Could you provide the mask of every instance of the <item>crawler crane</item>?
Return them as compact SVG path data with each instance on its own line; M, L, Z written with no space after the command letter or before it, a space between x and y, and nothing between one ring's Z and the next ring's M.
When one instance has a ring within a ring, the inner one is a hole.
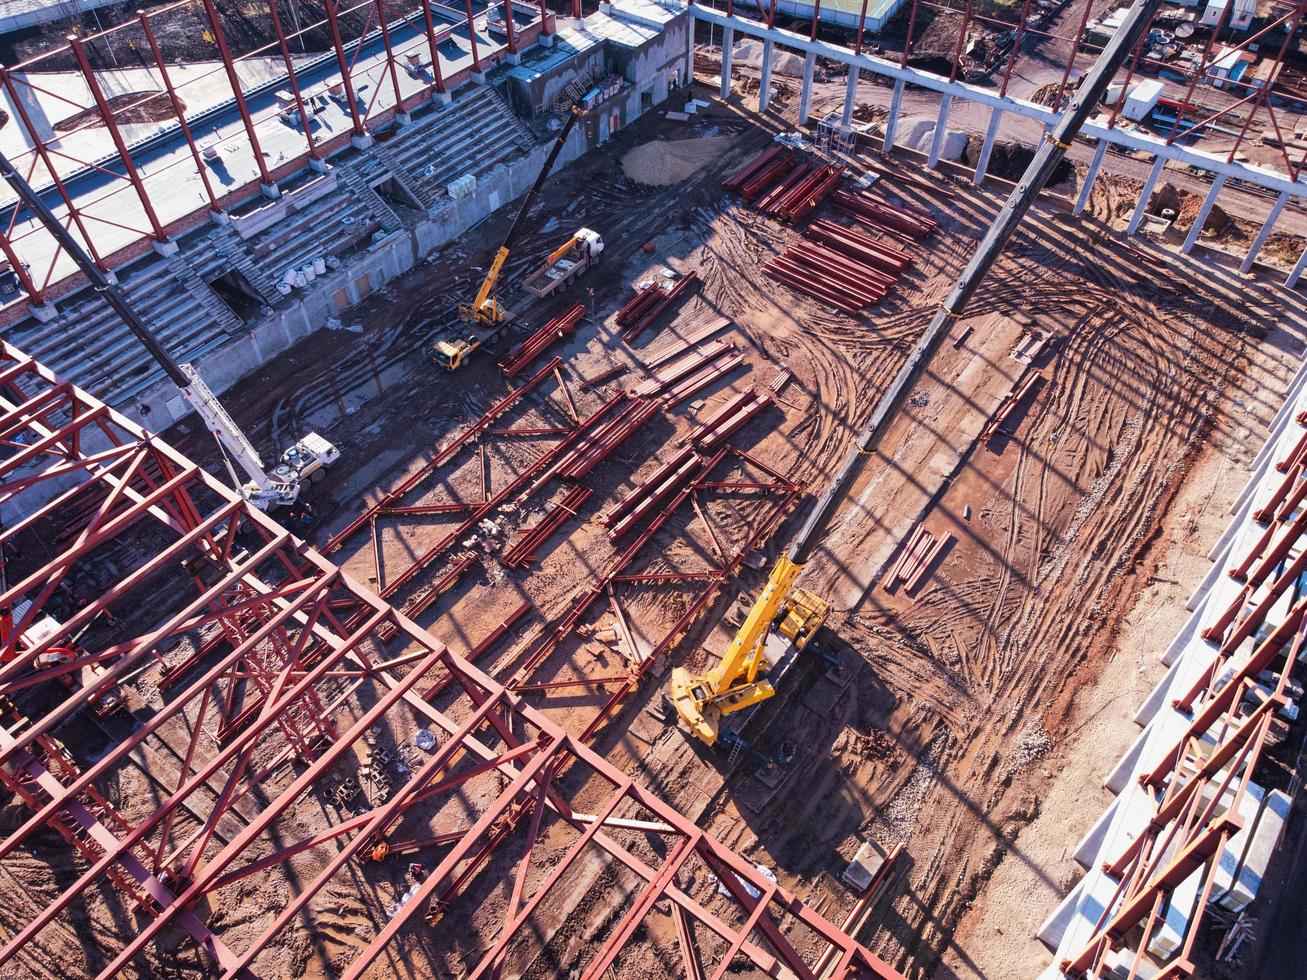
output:
M730 748L742 742L743 715L736 714L775 695L777 683L824 624L831 606L828 600L795 584L869 458L876 456L892 422L920 382L930 362L1067 149L1091 112L1096 109L1114 74L1146 31L1161 0L1139 0L1089 72L1066 110L1040 146L1024 174L915 348L881 399L834 478L807 519L786 555L782 556L718 665L701 675L679 666L672 671L669 696L685 729L703 743Z

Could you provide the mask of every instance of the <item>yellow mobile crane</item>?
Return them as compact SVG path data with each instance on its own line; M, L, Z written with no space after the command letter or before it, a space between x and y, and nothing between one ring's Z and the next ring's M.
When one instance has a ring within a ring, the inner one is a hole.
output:
M830 609L829 601L795 583L868 459L877 454L889 427L922 378L930 362L956 320L1013 233L1090 113L1098 106L1116 70L1143 35L1161 0L1139 0L1089 72L1075 97L1037 151L1028 168L914 350L880 400L830 486L825 491L786 555L782 556L719 664L700 675L679 666L672 671L669 696L686 730L706 744L728 747L744 743L739 731L744 725L729 717L774 695L776 684L824 624Z
M511 227L495 256L471 304L459 308L460 318L469 329L468 336L451 341L445 340L436 341L432 349L434 361L448 370L458 369L468 355L497 333L511 318L509 311L499 303L493 294L511 249L525 226L527 216L576 122L585 112L573 105L534 183L526 195Z

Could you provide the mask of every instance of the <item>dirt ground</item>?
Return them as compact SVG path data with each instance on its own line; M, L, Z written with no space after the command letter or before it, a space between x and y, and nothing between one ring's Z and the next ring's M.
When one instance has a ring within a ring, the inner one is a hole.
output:
M837 878L864 838L906 845L908 859L861 938L911 976L1028 976L1047 960L1030 933L1070 879L1065 852L1105 800L1097 780L1135 731L1126 720L1156 672L1157 638L1172 627L1249 456L1302 347L1302 305L1215 265L1174 257L1144 242L1161 264L1140 263L1102 222L1038 209L997 264L890 440L890 465L871 466L802 582L833 597L836 608L823 646L841 665L805 662L747 732L761 750L790 759L768 775L750 760L701 753L656 717L664 674L657 670L612 711L608 701L632 670L619 645L595 640L617 617L601 602L538 664L529 654L619 551L596 518L672 453L676 440L736 391L790 374L775 404L730 440L809 492L690 624L669 662L705 667L730 627L714 629L738 594L752 596L1002 203L1000 193L894 162L882 192L933 215L942 225L888 299L858 318L837 314L762 277L758 268L797 233L739 204L719 183L794 119L784 96L766 119L737 103L715 105L683 124L650 117L549 180L527 239L507 266L514 285L576 225L598 229L609 245L601 271L545 303L511 288L503 299L517 314L515 332L451 377L439 373L424 351L450 324L513 216L505 209L348 315L342 329L317 333L224 397L264 451L315 428L340 445L343 459L314 491L319 546L509 390L494 363L514 341L576 299L595 313L564 346L564 383L548 380L495 428L561 428L640 380L644 363L690 325L724 314L747 365L684 405L658 414L583 481L594 494L523 570L503 566L503 544L543 515L549 494L514 499L399 585L399 575L458 526L449 515L391 515L350 537L333 556L462 653L472 650L524 599L533 608L479 664L501 680L583 684L521 695L577 733L592 728L596 747L837 922L854 897ZM371 867L352 871L257 964L269 976L327 975L374 930L405 884L401 870ZM756 493L721 491L661 529L630 567L638 572L703 571L746 544L775 504ZM597 907L595 884L614 874L597 861L577 870L541 913L541 935L512 949L505 975L557 976L594 949L613 910ZM413 925L383 975L453 975L493 938L503 889L489 889L432 929ZM403 503L470 502L507 485L559 437L501 434L453 458ZM698 274L703 284L677 315L628 345L610 321L634 284L665 268ZM638 186L620 168L624 154L651 141L707 138L716 153L683 183ZM691 611L697 587L630 583L618 591L633 631L652 647ZM883 588L880 574L917 523L953 542L913 594ZM285 893L248 882L212 911L236 942L270 919ZM664 915L617 962L619 977L674 974L676 932ZM1026 371L1041 379L996 437L982 445L975 435ZM34 956L47 973L58 963L92 965L74 929ZM1029 368L1008 354L1032 330L1049 342ZM207 441L182 428L169 434L199 461L215 463ZM89 912L108 938L131 928L121 913ZM431 591L461 555L474 560L442 596ZM154 954L160 970L190 964L184 945ZM329 818L327 809L297 815L307 833ZM736 461L715 480L740 479L749 467ZM562 853L563 838L545 840L544 853ZM703 877L686 888L712 895ZM434 829L444 814L419 815Z

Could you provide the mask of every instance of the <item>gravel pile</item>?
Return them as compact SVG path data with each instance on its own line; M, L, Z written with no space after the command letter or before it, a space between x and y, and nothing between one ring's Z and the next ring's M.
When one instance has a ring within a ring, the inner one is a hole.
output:
M685 181L727 151L733 140L729 135L677 141L652 141L634 148L622 158L621 165L626 176L636 183L651 186L667 186Z

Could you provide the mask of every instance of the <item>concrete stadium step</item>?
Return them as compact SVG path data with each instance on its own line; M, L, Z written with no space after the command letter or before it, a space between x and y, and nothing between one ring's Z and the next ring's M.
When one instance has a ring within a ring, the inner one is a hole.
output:
M361 243L366 243L376 231L383 229L383 224L374 210L373 199L380 200L374 192L363 198L348 186L338 186L332 193L243 242L241 251L275 284L288 269L302 265L320 256L343 257Z
M88 289L60 303L60 315L45 324L30 318L15 324L8 336L17 346L113 404L120 404L140 389L164 376L143 346L99 295ZM184 361L226 342L237 319L229 310L219 316L179 273L172 262L151 254L119 271L120 283L132 305L174 356Z
M337 169L339 183L350 190L356 197L367 202L369 209L376 217L382 229L388 232L395 231L403 227L403 221L390 205L372 186L374 182L395 177L389 168L384 166L375 166L361 167L345 166Z
M450 105L433 109L402 130L392 139L378 146L380 153L417 193L428 210L447 196L447 184L468 172L480 176L497 164L529 149L535 142L534 137L501 96L491 86L479 85L462 91Z

